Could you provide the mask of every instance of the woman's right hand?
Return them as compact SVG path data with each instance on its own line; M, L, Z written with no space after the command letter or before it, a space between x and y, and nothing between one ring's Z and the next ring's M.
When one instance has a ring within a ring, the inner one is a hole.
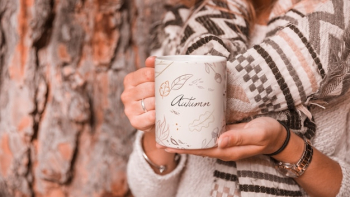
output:
M137 129L147 132L154 131L155 123L155 108L154 73L154 69L155 57L148 57L145 62L146 67L137 70L125 76L124 81L124 91L121 96L121 99L125 107L124 111L128 118L132 126ZM141 104L142 98L144 101L144 105L147 111L144 111Z

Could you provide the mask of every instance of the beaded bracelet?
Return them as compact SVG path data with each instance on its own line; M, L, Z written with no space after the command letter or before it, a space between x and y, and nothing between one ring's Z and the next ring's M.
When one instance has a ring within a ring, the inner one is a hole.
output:
M278 120L277 120L286 130L287 131L287 135L285 140L282 146L276 151L270 154L264 154L271 157L272 156L274 156L280 153L285 149L289 142L291 133L290 134L290 129L282 122Z

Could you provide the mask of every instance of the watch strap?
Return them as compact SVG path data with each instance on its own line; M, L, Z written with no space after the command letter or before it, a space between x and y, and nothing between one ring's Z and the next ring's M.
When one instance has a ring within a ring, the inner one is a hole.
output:
M295 178L299 177L304 174L312 160L313 153L313 149L310 141L304 137L303 137L305 144L304 150L302 155L296 164L286 163L278 161L276 167L281 173L282 169L284 171L284 175Z

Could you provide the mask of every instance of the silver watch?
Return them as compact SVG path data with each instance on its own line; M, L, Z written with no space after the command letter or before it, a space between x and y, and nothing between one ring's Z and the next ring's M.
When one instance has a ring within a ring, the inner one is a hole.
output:
M313 154L313 149L310 141L304 137L305 144L304 151L301 157L297 163L296 164L286 163L278 161L277 160L275 168L282 174L288 177L295 178L299 177L304 174L304 173L308 167L311 162Z

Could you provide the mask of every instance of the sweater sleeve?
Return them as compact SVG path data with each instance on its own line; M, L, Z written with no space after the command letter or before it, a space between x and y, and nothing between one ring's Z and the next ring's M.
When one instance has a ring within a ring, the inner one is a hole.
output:
M130 188L132 192L135 197L144 197L167 196L171 197L176 196L176 192L178 187L178 183L181 175L181 173L184 168L186 160L186 156L182 155L179 163L177 167L171 173L164 175L157 175L142 156L143 151L142 149L141 140L143 135L143 131L138 131L137 135L135 140L134 149L130 157L127 168L128 183Z

